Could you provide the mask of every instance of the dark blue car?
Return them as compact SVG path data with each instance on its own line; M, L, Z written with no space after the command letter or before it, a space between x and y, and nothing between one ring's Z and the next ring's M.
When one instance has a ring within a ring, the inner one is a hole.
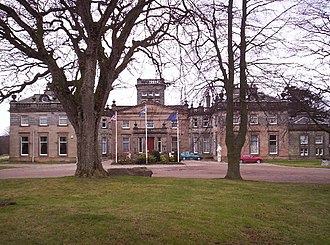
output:
M180 155L180 159L185 160L185 159L198 160L202 159L202 156L198 154L194 153L186 152L182 152Z

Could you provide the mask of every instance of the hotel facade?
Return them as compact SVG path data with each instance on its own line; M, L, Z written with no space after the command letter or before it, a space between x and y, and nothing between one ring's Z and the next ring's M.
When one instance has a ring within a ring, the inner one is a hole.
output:
M163 154L169 154L186 151L202 154L205 158L216 159L220 149L222 160L226 161L227 153L225 142L226 124L225 126L226 108L225 95L220 94L212 98L210 94L206 94L204 103L200 103L195 107L186 101L180 105L165 105L165 94L166 84L163 79L138 79L136 84L137 98L137 105L127 106L119 106L114 100L111 106L107 106L101 119L99 131L100 153L104 158L116 159L116 154L119 160L136 154L148 152L155 150ZM306 159L329 158L329 133L323 131L302 114L291 118L288 112L286 101L266 95L257 91L256 87L250 87L247 95L249 124L245 144L241 152L260 156L265 159ZM10 160L39 162L52 161L65 161L72 162L76 161L77 152L76 145L77 141L74 130L67 117L60 102L56 99L51 91L46 90L44 94L37 94L31 97L18 101L14 97L10 104ZM241 120L237 114L234 118L234 128L238 129ZM239 104L238 100L235 105L238 112ZM239 88L234 95L239 96Z

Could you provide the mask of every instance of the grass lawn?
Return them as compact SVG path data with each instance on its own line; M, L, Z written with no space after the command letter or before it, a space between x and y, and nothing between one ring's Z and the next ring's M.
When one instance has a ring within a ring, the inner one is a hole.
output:
M315 168L330 168L330 166L321 166L321 161L323 161L319 159L317 160L268 160L265 162L270 163L285 166L298 167Z
M118 177L99 179L82 179L73 177L54 179L38 179L0 180L0 203L6 200L14 201L17 205L0 206L0 240L2 244L330 244L330 186L322 184L292 184L243 181L188 179L129 177Z

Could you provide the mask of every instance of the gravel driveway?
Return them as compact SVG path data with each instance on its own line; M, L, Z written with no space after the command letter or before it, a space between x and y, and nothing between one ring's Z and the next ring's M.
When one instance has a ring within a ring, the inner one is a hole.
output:
M264 163L258 164L241 164L241 174L244 180L248 180L278 182L315 183L330 183L330 169L324 168L309 168L287 167ZM185 160L184 164L178 165L148 165L147 167L153 171L153 177L164 177L187 178L224 178L227 168L227 164L210 161L189 161ZM14 168L0 170L0 179L23 178L48 178L68 176L73 176L76 168L76 164L2 164L1 166L13 166ZM146 166L144 165L110 165L110 161L105 161L103 164L105 169L112 168L126 168L140 166Z

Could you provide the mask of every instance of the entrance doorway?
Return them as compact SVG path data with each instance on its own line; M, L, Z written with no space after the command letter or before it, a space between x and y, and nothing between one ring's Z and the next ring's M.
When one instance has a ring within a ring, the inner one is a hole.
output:
M152 152L150 151L154 150L154 137L148 137L147 140L147 146L148 152Z

